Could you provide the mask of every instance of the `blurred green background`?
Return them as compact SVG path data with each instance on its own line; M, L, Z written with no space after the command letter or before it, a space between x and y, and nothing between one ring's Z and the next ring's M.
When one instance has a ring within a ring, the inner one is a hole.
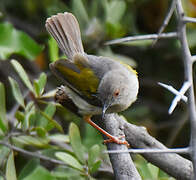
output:
M86 53L111 57L131 65L137 70L140 83L140 88L137 101L127 110L121 114L125 116L128 121L137 125L146 127L149 133L168 147L183 147L188 145L190 132L187 106L184 102L180 102L172 115L168 115L168 109L174 96L171 92L159 86L158 82L165 83L171 85L176 89L180 89L184 80L184 71L179 42L175 39L159 40L152 48L152 41L150 40L131 42L115 45L107 46L103 44L110 40L130 36L156 33L161 25L170 5L171 1L167 0L57 0L0 0L0 71L1 93L5 91L6 105L0 108L6 109L6 117L2 118L0 113L0 125L2 132L0 137L3 141L7 135L13 132L20 132L15 140L9 138L9 142L28 150L34 151L39 150L52 158L57 150L66 151L74 157L83 165L96 169L85 174L78 166L74 167L68 163L68 167L66 170L61 167L57 167L47 162L40 162L37 158L28 163L28 157L21 154L15 154L16 176L20 179L36 178L36 171L41 172L43 178L50 179L70 179L79 178L84 179L90 177L99 178L112 179L111 168L108 161L104 162L105 157L99 153L94 157L102 161L93 160L90 164L86 164L79 154L82 153L85 160L86 152L90 158L88 150L92 148L92 154L105 148L102 144L102 138L99 133L77 117L65 109L53 103L54 99L43 99L44 94L51 91L62 84L51 73L48 67L48 64L64 56L58 48L56 42L50 37L45 28L45 20L52 15L65 11L72 12L78 20L80 25L84 48ZM153 179L170 178L157 168L147 163L139 156L135 156L135 162L144 179ZM68 148L67 150L62 150L62 146L50 144L52 140L45 137L55 135L60 131L64 131L64 135L69 133ZM9 170L6 165L8 162L5 158L13 159L14 156L10 154L9 150L0 145L0 151L5 153L0 158L0 174L5 174ZM187 35L192 54L194 54L196 49L196 34L195 25L189 24L187 28ZM192 17L196 16L196 0L184 0L184 7L187 14ZM176 17L172 16L171 20L164 32L173 32L177 29ZM17 70L20 71L20 65L13 61L10 64L10 59L15 59L21 64L30 80L24 81L24 74L18 75ZM85 150L78 153L76 148L72 153L69 142L74 150L75 141L77 147L82 143ZM71 138L71 134L76 131L80 134L76 140ZM101 163L101 167L107 167L108 171L102 171L98 168ZM79 126L79 132L76 125L69 126L70 122L73 122ZM35 142L37 138L41 138L39 143ZM31 172L29 167L34 167ZM32 135L34 139L30 139Z

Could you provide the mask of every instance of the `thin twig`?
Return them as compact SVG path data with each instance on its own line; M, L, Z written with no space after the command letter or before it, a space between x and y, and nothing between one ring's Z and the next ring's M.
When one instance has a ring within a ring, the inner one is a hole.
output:
M183 19L184 22L187 23L196 23L196 18L188 17L185 16Z
M193 85L192 68L192 60L190 51L187 40L186 33L186 23L184 23L184 11L183 9L181 0L177 0L177 12L179 24L178 27L178 36L181 43L182 48L182 52L184 64L185 72L185 80L190 82L191 84L190 88L189 89L189 94L188 98L189 102L188 107L189 105L189 111L191 126L191 135L190 146L192 153L191 152L191 157L193 162L194 174L196 174L196 113L194 89Z
M52 163L63 165L68 165L63 162L52 158L50 158L48 157L40 154L38 153L27 151L18 147L15 146L3 141L0 141L0 144L9 148L10 149L14 150L21 153L25 154L29 156L38 158L44 160L48 161Z
M187 102L187 97L184 95L179 93L181 92L178 91L170 85L165 84L160 82L158 82L158 84L171 92L176 95L181 95L182 96L181 99L185 102Z
M184 83L181 89L180 90L178 95L174 98L168 111L169 114L173 114L172 113L180 100L184 94L189 88L191 84L191 83L187 81L185 82Z
M189 148L187 147L185 148L181 148L165 149L136 149L120 150L115 150L105 151L102 153L110 153L108 154L117 153L130 153L137 154L135 153L140 154L155 153L172 153L185 154L189 154L190 152Z
M196 55L193 55L192 58L192 62L193 64L196 60Z
M171 176L176 178L177 179L186 180L190 180L193 176L193 171L192 162L187 159L184 158L176 153L143 153L145 154L141 154L145 159L169 174ZM124 132L125 130L126 139L131 146L132 148L139 149L158 149L167 150L168 148L157 140L148 134L148 133L145 128L133 125L124 120ZM123 121L122 117L118 117L118 121Z
M119 39L108 41L104 44L107 45L109 45L123 43L132 41L145 40L150 40L157 39L158 37L158 35L156 34L151 34L147 35L144 35L132 36ZM175 32L171 32L169 33L161 33L159 36L159 40L160 38L162 39L171 38L175 38L177 37L177 33Z
M164 20L162 25L159 30L157 34L158 34L157 40L156 38L152 44L153 47L159 39L160 38L160 34L164 31L165 28L168 24L170 20L175 9L176 4L176 0L172 0L169 10Z

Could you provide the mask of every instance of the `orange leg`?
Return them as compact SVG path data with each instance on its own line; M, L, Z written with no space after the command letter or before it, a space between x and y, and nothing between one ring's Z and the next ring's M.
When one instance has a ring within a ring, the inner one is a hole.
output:
M129 146L129 145L127 141L125 140L121 140L119 139L124 138L124 136L118 137L120 138L113 136L104 130L92 121L91 120L91 115L87 116L84 116L84 120L99 131L108 137L110 139L104 140L104 143L111 143L113 142L119 144L125 144L128 148Z

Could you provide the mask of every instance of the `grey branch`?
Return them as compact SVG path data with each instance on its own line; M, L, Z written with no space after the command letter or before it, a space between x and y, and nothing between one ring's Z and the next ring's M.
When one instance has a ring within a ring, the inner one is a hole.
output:
M31 152L20 148L15 146L3 141L0 141L0 145L6 146L7 147L12 150L16 151L29 156L38 158L44 160L48 161L52 163L63 165L68 165L63 162L52 158L50 158L48 157L40 154L36 152Z
M188 160L175 153L154 153L148 154L150 153L144 153L146 154L142 154L144 158L161 169L177 179L186 180L190 180L193 176L193 169L191 161ZM126 122L124 122L125 133L127 141L130 143L132 148L149 149L157 149L168 150L166 147L154 138L149 135L145 129L146 128L139 127Z
M196 60L196 55L193 55L192 58L192 59L193 64Z
M177 37L177 33L175 32L172 32L168 33L161 33L160 35L156 34L143 35L133 36L123 38L109 41L108 41L104 44L107 45L118 44L132 41L145 40L154 40L158 38L161 39L171 38L175 38Z
M184 22L187 23L196 23L196 18L188 17L185 16L183 19Z
M190 89L189 87L188 102L188 106L190 118L191 126L191 133L190 148L192 153L191 156L193 163L194 173L195 175L196 173L196 114L195 99L193 83L193 76L192 67L193 63L190 51L187 40L186 33L186 23L184 23L184 11L183 9L181 0L177 0L177 6L178 26L178 37L180 41L181 45L183 62L184 62L185 76L185 80L190 82L191 84ZM196 177L194 174L194 180Z
M156 38L152 45L153 47L154 45L159 39L160 34L162 33L168 24L172 16L176 6L176 0L172 0L169 10L163 22L163 23L158 32L158 35L157 40Z
M109 154L110 160L111 161L114 172L115 178L121 180L121 179L124 180L130 179L131 180L140 180L141 178L137 170L129 153L125 154ZM123 126L122 121L118 121L117 117L116 119L117 114L107 114L102 122L98 121L101 123L99 125L103 127L106 131L115 136L118 137L125 135ZM120 145L113 143L108 143L107 145L107 149L110 150L114 150L112 149L119 150L128 150L128 148L124 145ZM99 116L99 121L101 116Z
M110 154L110 159L114 173L115 177L115 179L125 180L129 179L130 180L141 180L141 178L135 167L135 166L131 157L129 154ZM121 121L117 121L117 120L114 114L106 114L104 118L104 121L100 121L101 117L102 116L93 116L93 119L95 122L109 133L113 135L118 137L124 135L123 130L123 126L121 125ZM64 90L64 86L60 86L57 90L55 98L57 102L79 116L77 107L74 104L71 99L69 99ZM127 147L124 145L120 145L112 143L108 143L110 144L107 144L107 149L110 150L127 150Z
M188 148L173 148L171 149L136 149L120 150L116 150L104 151L104 153L114 154L115 153L129 153L138 154L157 153L173 153L184 154L188 154L190 153L190 149Z
M149 135L145 129L146 128L136 126L129 123L125 121L123 117L122 117L117 114L107 114L104 119L104 121L100 121L100 116L93 116L93 120L109 133L116 136L121 136L125 134L127 140L131 146L131 148L148 149L153 149L168 150L166 147L154 138ZM157 166L172 176L178 179L189 180L192 178L193 174L192 162L188 160L175 153L167 153L159 154L161 153L145 154L147 153L141 155L148 160L148 161ZM139 180L140 178L136 170L130 155L129 153L118 153L113 154L109 154L112 165L116 179L135 179ZM71 108L72 112L77 113L77 107L73 108L73 106L67 96L63 94L63 89L61 85L62 90L58 89L60 93L56 95L57 100L64 106L69 109ZM111 143L106 145L108 150L124 151L128 151L127 146Z

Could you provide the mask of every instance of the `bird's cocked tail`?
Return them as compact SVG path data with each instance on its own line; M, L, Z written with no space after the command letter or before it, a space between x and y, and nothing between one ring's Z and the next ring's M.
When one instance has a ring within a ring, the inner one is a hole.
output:
M73 56L78 53L83 54L84 54L83 46L82 44L80 30L79 25L76 19L71 13L66 12L64 13L59 13L47 19L46 24L46 26L45 24L47 30L53 37L57 42L60 48L66 55L71 62L73 60Z

